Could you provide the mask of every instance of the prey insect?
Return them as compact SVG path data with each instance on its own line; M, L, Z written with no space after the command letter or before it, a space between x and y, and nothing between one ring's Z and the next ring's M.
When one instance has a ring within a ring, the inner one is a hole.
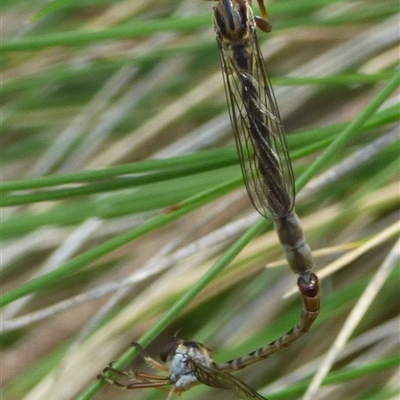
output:
M166 400L173 400L183 392L201 383L215 388L231 390L238 395L241 399L250 400L265 400L265 398L243 382L227 372L220 371L218 366L212 359L210 350L203 345L197 342L183 340L174 338L173 342L169 345L167 350L161 356L162 362L170 361L170 367L160 363L146 354L144 349L138 344L134 343L135 346L139 348L146 363L149 366L165 374L163 375L158 375L141 372L127 372L113 368L112 363L102 371L103 373L112 372L134 380L126 384L119 381L108 378L104 375L99 375L98 378L123 388L128 389L155 388L169 391ZM171 389L166 388L172 385Z
M214 23L219 51L228 107L241 167L247 191L254 206L261 215L272 220L285 253L286 258L293 272L299 275L297 283L303 302L303 309L300 322L286 334L269 344L247 355L219 365L219 370L232 371L259 361L288 346L308 331L320 312L320 291L318 277L311 271L314 266L313 258L298 217L294 210L295 188L293 173L288 148L282 126L278 107L265 66L256 31L257 27L266 33L272 29L262 0L257 0L263 17L254 17L251 6L251 0L219 0L214 10Z

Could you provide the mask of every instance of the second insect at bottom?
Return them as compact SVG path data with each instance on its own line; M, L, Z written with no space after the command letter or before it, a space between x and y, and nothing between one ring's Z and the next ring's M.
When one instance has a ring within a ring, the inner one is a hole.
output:
M212 358L210 349L197 342L179 339L175 339L161 356L163 362L170 361L170 366L160 363L149 356L139 344L135 343L133 345L139 348L146 363L151 367L165 374L162 375L149 374L144 372L129 372L113 368L112 362L102 373L113 372L119 375L127 376L130 379L135 380L124 384L117 380L111 379L103 375L99 375L98 378L125 389L156 388L165 391L169 391L166 400L172 400L185 391L201 383L211 387L222 389L231 390L244 400L267 400L249 386L229 373L219 370L218 366ZM173 388L168 388L171 384Z

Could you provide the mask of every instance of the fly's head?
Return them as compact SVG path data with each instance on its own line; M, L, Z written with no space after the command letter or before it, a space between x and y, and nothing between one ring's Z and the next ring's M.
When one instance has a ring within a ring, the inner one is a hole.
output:
M160 353L160 359L164 362L172 361L171 360L174 356L177 348L182 340L175 337L170 341L170 342L165 345L163 349Z

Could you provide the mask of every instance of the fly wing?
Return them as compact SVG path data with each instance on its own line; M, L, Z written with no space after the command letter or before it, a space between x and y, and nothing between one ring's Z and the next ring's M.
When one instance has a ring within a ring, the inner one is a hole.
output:
M279 111L267 73L257 37L255 30L252 43L243 52L243 48L231 46L229 53L218 38L226 95L232 126L239 155L242 172L248 193L255 207L260 214L270 219L278 219L288 215L292 210L294 203L294 179L287 145L280 119ZM247 68L241 67L237 61L244 57L248 57Z
M247 400L255 400L253 399L262 400L268 400L262 396L252 388L237 378L231 375L230 375L235 381L235 386L233 387L233 391L241 398Z
M220 371L216 368L212 368L199 364L192 360L189 360L190 366L198 381L208 386L221 389L233 390L241 399L248 400L267 400L259 394L253 389L249 386L237 378L230 374Z

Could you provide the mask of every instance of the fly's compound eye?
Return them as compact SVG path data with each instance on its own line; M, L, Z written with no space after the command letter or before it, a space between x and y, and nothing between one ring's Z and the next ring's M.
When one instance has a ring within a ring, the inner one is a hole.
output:
M161 351L160 355L160 359L164 362L166 362L169 357L174 353L177 348L179 344L177 340L175 339L165 345L163 350Z

